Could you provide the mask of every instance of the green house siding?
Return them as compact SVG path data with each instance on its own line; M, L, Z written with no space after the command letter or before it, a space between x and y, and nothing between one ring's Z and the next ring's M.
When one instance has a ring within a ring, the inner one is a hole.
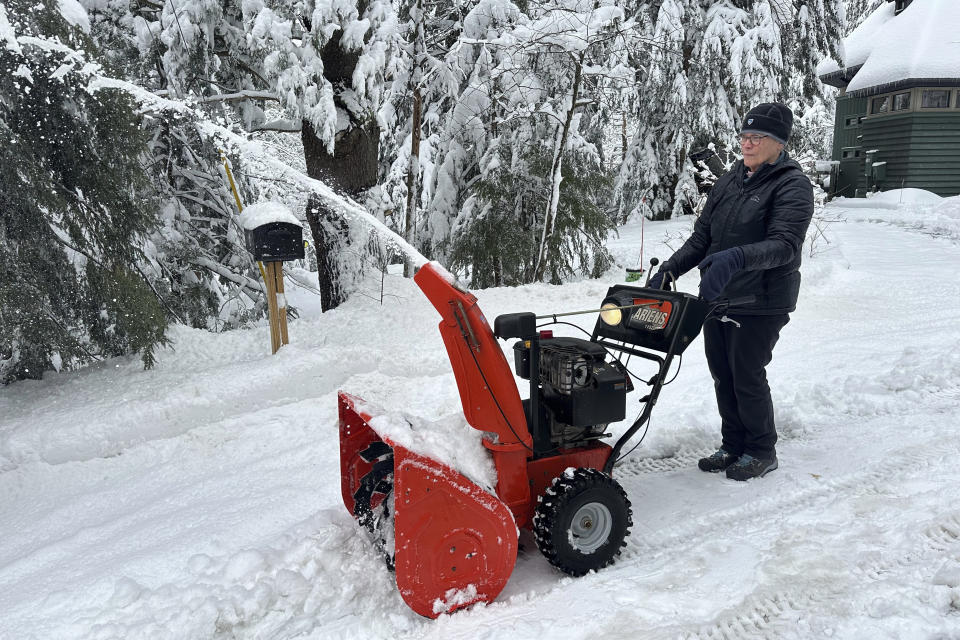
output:
M913 113L906 113L866 118L863 123L863 143L865 152L875 150L874 162L886 162L886 177L882 184L874 185L881 190L886 190L914 185L906 183L910 180L909 171L913 129ZM860 185L866 189L866 178Z
M846 122L850 119L864 117L867 111L867 98L840 97L837 101L837 106L835 124L835 131L833 151L834 159L840 159L840 152L842 148L860 146L859 137L861 130L859 125L848 127Z
M960 109L956 112L915 112L866 118L863 123L863 151L878 150L874 161L887 163L885 180L876 186L881 190L908 187L924 189L942 196L960 195Z
M862 143L860 137L862 133L862 125L858 123L867 111L867 98L844 97L838 97L837 105L833 151L832 159L840 162L839 172L836 176L836 184L831 188L836 194L848 197L854 197L859 189L861 192L865 189L864 162ZM843 158L845 148L847 151L860 149L860 155L852 158ZM858 124L847 124L852 121Z
M917 187L929 190L942 196L951 196L960 194L960 109L955 113L915 113L912 144L910 154L910 166L909 179Z

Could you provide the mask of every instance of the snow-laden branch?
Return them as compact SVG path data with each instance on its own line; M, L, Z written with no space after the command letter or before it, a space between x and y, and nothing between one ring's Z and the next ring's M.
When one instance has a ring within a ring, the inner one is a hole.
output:
M225 102L237 101L250 99L255 100L261 100L280 101L280 97L272 92L263 91L241 90L243 91L201 97L196 99L197 102L202 103Z
M391 230L357 203L336 193L326 184L310 177L273 156L262 143L246 139L224 127L206 120L204 114L182 102L158 96L137 85L123 80L97 75L88 83L87 90L93 93L105 89L116 89L126 92L145 109L152 111L170 111L196 117L199 122L198 129L204 134L230 148L244 157L267 165L291 182L297 184L323 200L326 207L338 213L348 222L367 226L383 239L388 247L403 254L416 268L426 263L427 259L401 237Z
M208 258L201 256L190 259L192 263L209 270L234 283L245 289L249 289L265 295L266 291L265 285L260 281L234 272L217 262Z
M276 119L252 127L250 132L260 132L271 131L283 133L298 133L302 131L302 120Z

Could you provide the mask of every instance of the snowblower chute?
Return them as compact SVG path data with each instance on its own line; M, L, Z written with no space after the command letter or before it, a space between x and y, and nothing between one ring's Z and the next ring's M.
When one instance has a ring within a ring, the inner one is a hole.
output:
M622 285L609 288L590 340L541 333L533 312L499 315L492 330L473 295L456 285L454 278L432 262L421 267L414 280L443 318L438 325L455 375L466 420L481 436L498 472L494 496L452 468L408 449L377 430L361 399L339 393L342 492L345 506L369 529L391 568L395 568L397 584L404 600L416 612L429 618L481 601L493 601L506 584L516 560L518 527L532 530L538 547L552 565L574 577L605 567L616 559L632 524L631 504L611 473L625 443L648 421L673 358L691 344L709 315L735 302L710 303L689 294ZM645 383L651 388L641 400L642 413L612 447L603 441L608 424L624 420L627 396L635 384L621 358L638 357L656 365L656 371ZM498 339L520 339L513 346L516 374L529 382L529 397L522 400Z

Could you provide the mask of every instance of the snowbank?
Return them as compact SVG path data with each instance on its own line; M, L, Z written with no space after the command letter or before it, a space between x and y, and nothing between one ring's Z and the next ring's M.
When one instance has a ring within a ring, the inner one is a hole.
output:
M927 235L960 242L960 196L944 198L921 189L901 189L875 194L868 198L837 198L826 205L826 210L843 217L874 222L880 222Z
M903 189L895 189L873 194L868 197L868 201L873 205L894 203L900 205L936 205L943 201L942 197L925 190L914 188L905 188Z
M827 208L862 209L895 209L917 205L924 206L938 205L945 200L941 197L926 190L912 188L896 189L872 194L865 198L851 198L841 197L833 200L827 204Z

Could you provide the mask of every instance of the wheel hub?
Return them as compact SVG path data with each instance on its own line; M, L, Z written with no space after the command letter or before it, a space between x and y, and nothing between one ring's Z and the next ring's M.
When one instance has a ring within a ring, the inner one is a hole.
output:
M600 548L609 538L613 524L613 519L609 510L603 503L593 502L581 506L574 515L569 532L570 536L570 545L582 553L589 554Z

